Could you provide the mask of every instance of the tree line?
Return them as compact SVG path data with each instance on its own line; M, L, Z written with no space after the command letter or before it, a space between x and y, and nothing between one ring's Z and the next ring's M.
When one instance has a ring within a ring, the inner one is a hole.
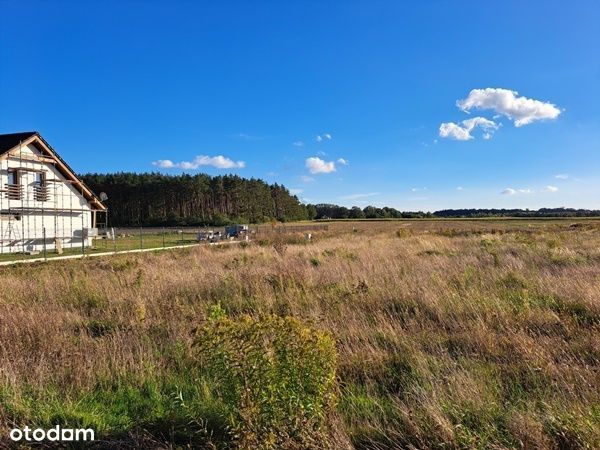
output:
M537 210L519 209L449 209L432 212L415 211L401 211L394 208L369 206L362 208L355 206L349 208L333 204L304 204L281 184L269 184L262 180L253 178L247 179L235 175L211 176L204 174L167 175L159 173L142 173L121 172L108 174L90 173L80 176L95 193L105 192L108 196L109 222L112 226L184 226L211 225L220 226L232 223L259 223L273 220L282 221L341 219L464 218L493 217L581 217L600 216L600 211L595 210L564 208L542 208Z
M521 209L450 209L433 212L436 217L460 218L497 217L545 217L549 218L556 217L596 217L600 216L600 210L581 209L567 208L561 207L559 208L541 208L537 210Z
M260 223L274 219L281 221L304 220L308 219L307 208L281 184L269 184L259 179L245 179L235 175L211 176L204 174L194 174L168 175L157 173L134 173L122 172L105 174L93 173L81 175L82 180L96 193L105 192L108 197L106 204L109 210L109 222L111 226L150 226L225 225L229 223Z
M544 217L548 218L557 217L600 217L600 210L564 208L541 208L537 210L521 209L449 209L432 212L415 211L400 211L394 208L368 206L362 209L356 206L349 208L332 204L319 204L314 206L314 213L312 217L319 219L361 219L412 218L474 218L497 217L521 217L525 218Z

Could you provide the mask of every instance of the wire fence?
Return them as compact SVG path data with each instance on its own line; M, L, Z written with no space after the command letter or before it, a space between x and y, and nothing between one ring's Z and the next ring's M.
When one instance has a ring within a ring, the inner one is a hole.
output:
M328 225L291 225L279 224L275 226L268 224L250 226L232 231L232 227L113 227L102 230L96 235L89 236L80 230L76 230L72 236L63 236L57 237L46 233L46 228L42 230L41 236L27 237L26 242L18 241L9 250L5 247L0 256L0 262L18 261L32 259L37 260L41 259L46 260L61 256L83 256L97 254L127 252L137 250L149 250L207 244L215 244L239 241L250 241L254 239L274 234L291 233L309 233L328 230ZM68 241L68 245L61 244Z

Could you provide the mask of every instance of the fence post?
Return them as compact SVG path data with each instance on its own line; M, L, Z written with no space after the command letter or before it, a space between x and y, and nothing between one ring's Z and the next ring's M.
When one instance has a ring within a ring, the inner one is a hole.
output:
M117 253L117 229L115 228L113 228L113 242L114 252Z
M43 227L43 250L44 260L47 261L47 257L46 242L46 229L47 228Z
M82 245L82 255L85 255L85 241L84 222L84 215L82 212L82 227L81 231Z
M140 225L140 249L143 249L143 239L142 228Z
M162 230L162 247L165 248L165 228L163 225Z

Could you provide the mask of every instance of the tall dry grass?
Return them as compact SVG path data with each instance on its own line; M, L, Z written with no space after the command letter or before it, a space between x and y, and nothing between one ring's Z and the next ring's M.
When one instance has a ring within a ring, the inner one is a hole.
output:
M7 268L1 269L0 316L0 435L13 425L71 423L93 426L107 441L125 445L163 446L173 442L219 446L226 441L225 431L214 413L218 399L212 398L192 368L194 330L205 321L208 308L218 303L231 316L289 315L333 334L338 347L340 397L334 439L342 445L369 448L600 448L600 226L591 220L580 227L558 222L543 224L492 222L422 222L343 225L304 243L298 236L274 244L267 239L245 247L204 247L150 254Z

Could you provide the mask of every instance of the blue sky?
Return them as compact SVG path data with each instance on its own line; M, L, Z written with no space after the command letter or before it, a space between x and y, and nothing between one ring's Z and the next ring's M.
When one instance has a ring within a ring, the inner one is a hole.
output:
M600 3L595 1L486 2L456 1L399 2L395 1L293 2L56 2L0 1L0 133L37 129L77 171L140 171L232 173L284 184L306 201L358 205L390 205L407 211L470 207L600 207Z

